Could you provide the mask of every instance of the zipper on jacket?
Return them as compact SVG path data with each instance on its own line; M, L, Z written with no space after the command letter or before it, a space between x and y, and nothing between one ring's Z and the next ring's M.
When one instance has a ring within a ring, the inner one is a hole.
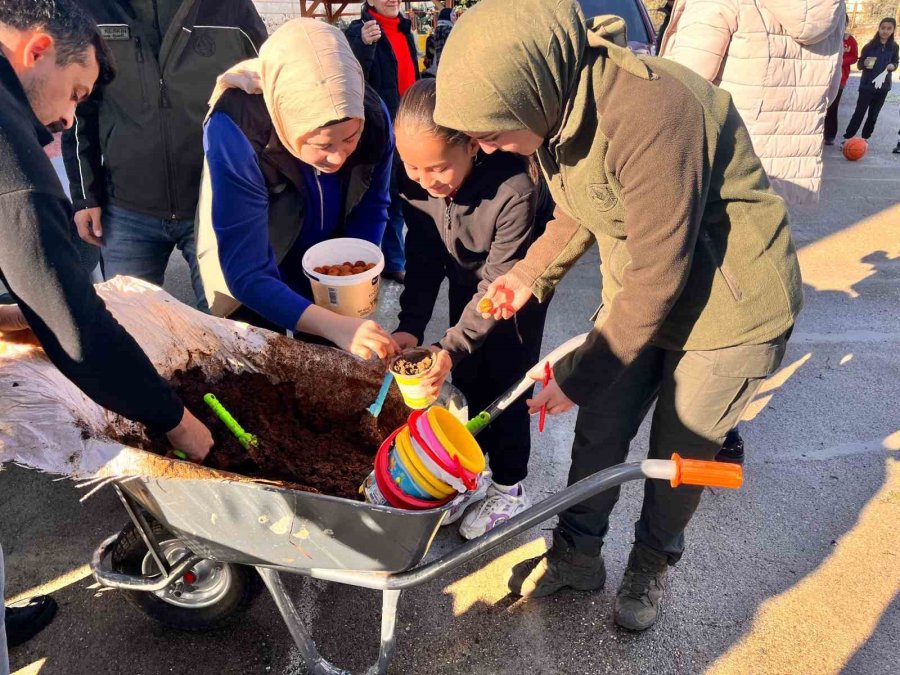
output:
M714 243L709 233L704 230L701 233L700 238L713 260L718 270L722 275L735 301L740 301L742 298L742 292L736 281L730 271L721 260Z
M160 108L164 108L168 109L172 108L170 99L168 95L166 83L162 77L159 81L160 89L160 95L159 102Z
M446 203L445 216L445 220L446 226L443 233L442 233L445 245L448 251L452 251L453 248L451 240L452 230L452 213L453 201L451 198L450 201Z
M314 169L314 175L319 194L320 200L320 231L324 231L324 195L322 187L319 179L320 173L318 169Z
M137 65L142 101L145 108L149 106L148 94L145 79L145 59L143 51L143 44L141 38L136 36L134 40L135 46L135 54Z
M167 173L167 180L169 195L169 204L172 222L177 220L177 206L175 202L176 185L172 160L171 143L167 119L164 110L172 107L168 94L166 84L164 78L160 77L159 81L160 89L159 99L160 115L160 119L163 135L163 150L165 157Z

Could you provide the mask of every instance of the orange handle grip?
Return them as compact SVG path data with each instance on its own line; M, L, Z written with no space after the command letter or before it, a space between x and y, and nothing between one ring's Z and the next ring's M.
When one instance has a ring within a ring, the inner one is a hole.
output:
M682 484L736 489L741 487L743 482L743 471L741 465L711 461L683 459L676 452L671 458L676 466L676 472L671 481L672 487L677 487Z

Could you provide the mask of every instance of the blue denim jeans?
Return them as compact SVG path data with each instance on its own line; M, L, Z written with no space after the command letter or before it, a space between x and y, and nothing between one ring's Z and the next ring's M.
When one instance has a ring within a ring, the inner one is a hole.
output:
M389 273L405 271L404 222L402 208L402 199L399 194L395 175L391 179L390 192L391 202L388 209L388 217L385 231L382 240L381 246L385 259L384 272ZM401 164L401 168L393 170L404 170Z
M104 275L108 279L121 275L132 276L162 287L171 252L177 247L188 264L198 309L208 312L197 259L197 251L193 220L165 220L130 211L114 206L110 206L104 210L102 225L103 229L103 242L102 251Z
M88 274L92 283L97 283L103 281L101 270L101 249L98 247L83 241L78 234L73 222L73 240L80 257L82 266Z

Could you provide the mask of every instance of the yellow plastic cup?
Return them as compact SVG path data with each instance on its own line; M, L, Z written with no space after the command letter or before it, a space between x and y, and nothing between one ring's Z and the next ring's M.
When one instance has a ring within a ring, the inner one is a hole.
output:
M433 407L426 413L429 425L432 431L449 455L457 458L463 468L475 474L479 474L485 470L486 463L484 454L476 440L463 423L447 410L440 407Z
M408 428L404 428L395 439L395 447L410 475L419 487L436 499L443 499L455 493L454 489L428 472L412 448Z
M413 376L402 375L395 372L392 367L390 371L396 382L406 405L413 410L418 410L425 409L435 401L438 397L429 395L422 384L422 377L429 371ZM436 358L432 366L432 369L436 363Z

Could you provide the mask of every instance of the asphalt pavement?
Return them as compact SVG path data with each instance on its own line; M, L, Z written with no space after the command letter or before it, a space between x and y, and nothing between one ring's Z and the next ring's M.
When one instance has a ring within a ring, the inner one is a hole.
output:
M889 96L867 158L853 164L843 159L838 148L825 148L825 175L821 203L792 213L793 230L803 269L806 301L782 367L755 397L742 428L747 446L746 485L739 491L708 490L687 534L688 550L672 572L659 624L641 635L619 631L610 620L613 602L632 539L632 527L640 509L642 485L625 486L604 551L610 575L606 589L595 593L564 592L543 600L522 601L507 595L506 580L510 566L545 549L550 522L444 578L403 593L393 673L591 674L596 673L824 673L875 674L900 672L896 638L900 631L900 375L900 157L889 152L896 143L900 89ZM83 494L68 482L14 466L0 474L0 536L6 555L7 599L52 589L61 607L56 621L35 639L11 652L13 672L53 675L199 673L304 673L304 668L272 601L264 595L229 628L206 634L180 633L153 624L127 603L120 592L99 589L84 568L99 541L122 527L127 517L109 489L79 503ZM357 673L374 661L378 642L379 601L375 592L292 577L288 587L323 654ZM598 259L591 253L564 280L551 307L544 341L548 349L589 328L589 317L599 302ZM535 501L564 487L575 418L573 413L550 419L545 434L534 433L534 450L526 490ZM183 262L175 255L166 286L178 297L189 299L190 287ZM379 316L389 328L394 326L398 287L387 284ZM452 527L445 529L433 545L432 557L462 542ZM446 326L446 303L439 303L430 329L434 337ZM855 78L845 96L840 118L845 124L855 102ZM632 459L647 453L646 424L632 446Z

